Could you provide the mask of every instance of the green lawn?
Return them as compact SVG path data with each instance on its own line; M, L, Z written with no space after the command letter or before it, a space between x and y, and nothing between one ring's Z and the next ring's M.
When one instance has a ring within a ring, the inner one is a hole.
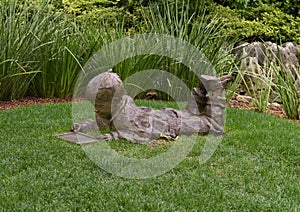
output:
M1 179L0 184L0 209L36 211L45 210L73 211L92 210L105 211L109 210L142 211L153 211L174 210L179 211L202 210L229 210L296 211L300 210L300 124L287 120L283 120L265 115L231 108L227 109L226 126L227 133L214 155L205 164L200 165L197 157L201 152L203 141L199 139L187 157L176 167L162 176L144 180L126 179L115 176L104 171L88 159L81 147L56 139L53 134L68 131L72 123L71 104L60 104L31 106L4 111L0 111L1 161L0 170ZM137 145L124 142L119 143L113 142L111 146L124 154L136 156L137 151L147 156L165 151L168 147L161 146L155 147L144 145Z

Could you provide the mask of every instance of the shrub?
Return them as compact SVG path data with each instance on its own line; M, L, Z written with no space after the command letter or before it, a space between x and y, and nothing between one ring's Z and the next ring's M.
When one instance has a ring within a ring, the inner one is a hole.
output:
M253 40L251 39L260 40L269 40L275 42L279 42L280 39L283 42L290 41L294 41L300 44L300 18L285 13L280 9L274 5L261 4L257 7L248 7L245 9L240 10L236 9L230 9L229 7L225 7L221 5L214 4L210 4L210 16L213 17L217 15L225 26L223 33L232 37L238 36L244 39Z
M116 0L67 0L63 2L63 7L65 12L71 17L76 18L77 21L85 25L88 24L96 24L100 22L105 22L108 24L113 24L116 22L124 22L127 28L130 28L136 24L135 20L139 18L134 14L139 14L138 4L136 2L129 0L122 0L124 1Z
M222 4L224 6L229 6L231 8L239 8L239 9L247 7L250 2L250 0L217 0L213 1L219 4ZM255 3L256 0L254 0Z

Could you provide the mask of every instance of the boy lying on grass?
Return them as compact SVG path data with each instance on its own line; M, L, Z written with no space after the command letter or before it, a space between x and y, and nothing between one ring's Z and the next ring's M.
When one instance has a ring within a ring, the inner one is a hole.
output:
M191 135L197 133L206 134L211 133L215 135L220 135L224 133L224 112L226 100L223 96L223 91L226 86L234 77L226 75L219 78L205 75L201 75L199 87L194 88L187 106L184 110L178 110L171 108L165 108L160 110L156 110L148 107L137 106L134 101L130 96L124 94L124 89L122 81L118 75L110 70L94 77L89 83L86 90L87 98L93 103L96 115L96 121L88 120L80 124L74 123L70 130L74 132L86 132L93 129L106 129L109 127L112 131L109 133L103 134L97 137L100 140L116 140L123 139L137 143L142 143L161 138L174 139L178 136L183 135Z

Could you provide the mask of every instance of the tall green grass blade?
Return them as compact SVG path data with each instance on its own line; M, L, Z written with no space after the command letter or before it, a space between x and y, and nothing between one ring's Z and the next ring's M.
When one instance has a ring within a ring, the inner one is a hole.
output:
M1 85L0 90L0 100L20 98L27 94L30 83L39 71L39 68L42 62L42 55L48 51L52 34L56 31L56 27L59 22L59 15L54 13L49 13L47 2L42 2L40 5L39 10L33 10L26 2L20 2L16 0L11 1L1 1L0 16L0 44L1 48L0 57L0 81Z

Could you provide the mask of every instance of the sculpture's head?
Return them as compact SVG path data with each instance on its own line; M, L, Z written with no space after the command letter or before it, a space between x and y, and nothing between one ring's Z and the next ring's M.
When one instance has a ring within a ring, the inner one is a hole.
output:
M120 78L117 74L112 72L112 70L108 70L110 71L104 72L94 77L89 83L86 89L86 96L89 101L95 106L95 111L100 117L105 118L109 118L111 115L112 106L113 102L117 104L121 98L123 94L123 84Z

